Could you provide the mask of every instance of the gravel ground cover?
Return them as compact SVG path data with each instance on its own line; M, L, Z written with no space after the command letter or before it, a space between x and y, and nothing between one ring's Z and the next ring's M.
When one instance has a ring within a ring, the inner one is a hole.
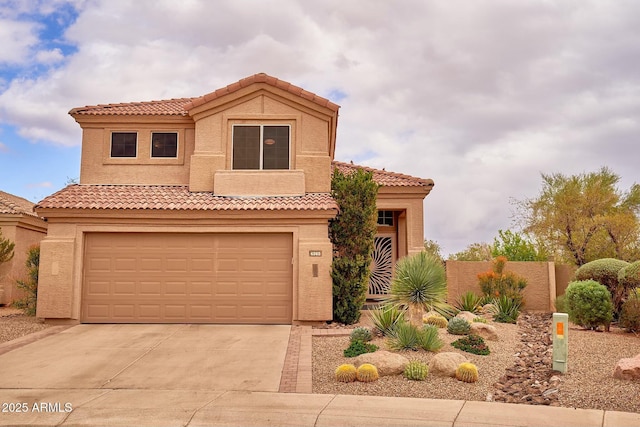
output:
M497 390L493 387L505 373L506 368L514 366L521 347L521 335L523 331L521 326L491 322L498 330L500 341L487 341L492 353L486 357L462 352L449 344L460 337L447 334L446 329L439 329L439 335L446 344L440 351L454 351L462 354L479 367L480 380L476 383L469 384L458 381L453 378L445 378L429 375L424 382L410 381L401 376L382 377L374 383L340 383L334 380L334 371L340 364L351 363L353 359L343 357L343 350L349 345L349 337L313 337L312 368L314 393L333 393L485 401L490 400ZM566 374L557 374L560 378L558 400L552 404L568 407L640 412L640 382L613 380L612 375L616 363L619 359L632 357L640 353L640 337L614 328L610 333L587 331L573 325L569 332L569 368ZM410 360L417 359L428 362L434 354L420 350L400 352ZM386 349L385 338L376 338L373 342L382 349Z
M27 316L23 315L21 310L8 307L0 307L0 343L6 342L47 328L49 326L39 321L34 317Z

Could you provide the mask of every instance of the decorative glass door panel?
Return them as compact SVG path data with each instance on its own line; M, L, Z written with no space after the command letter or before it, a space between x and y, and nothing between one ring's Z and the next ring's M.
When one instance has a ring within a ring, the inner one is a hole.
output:
M389 235L377 235L374 240L374 250L372 256L371 273L369 281L368 298L377 298L385 295L389 292L396 259L395 237L394 233Z

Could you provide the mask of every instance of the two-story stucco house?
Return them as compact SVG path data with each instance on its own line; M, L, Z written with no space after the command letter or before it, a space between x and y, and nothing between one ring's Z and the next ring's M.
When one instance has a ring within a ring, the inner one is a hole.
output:
M83 130L80 181L40 201L35 210L48 221L48 234L41 245L40 277L37 316L53 321L93 323L291 323L324 321L332 319L331 243L328 237L328 221L337 214L337 206L329 191L333 167L348 171L359 166L333 161L339 105L267 74L257 74L201 97L80 107L69 112ZM423 202L434 181L373 169L375 180L382 185L378 198L379 228L370 294L384 293L395 259L423 248Z

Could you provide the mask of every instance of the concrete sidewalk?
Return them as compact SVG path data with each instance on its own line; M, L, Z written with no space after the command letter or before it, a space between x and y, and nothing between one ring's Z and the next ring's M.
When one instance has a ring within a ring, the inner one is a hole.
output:
M500 426L628 427L640 425L640 414L609 411L465 401L342 395L321 395L267 392L235 391L149 390L42 389L37 390L0 389L0 401L4 408L9 403L26 402L27 412L0 412L0 425L81 426L335 426L451 426L461 427Z

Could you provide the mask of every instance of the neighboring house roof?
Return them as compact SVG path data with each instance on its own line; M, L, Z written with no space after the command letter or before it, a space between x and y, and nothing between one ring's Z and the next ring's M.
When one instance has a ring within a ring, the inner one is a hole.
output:
M32 210L35 204L23 198L1 191L0 192L0 214L11 214L16 215L23 214L32 216L37 217L37 214Z
M255 83L264 83L299 96L334 111L338 110L339 106L324 98L307 91L290 83L265 74L261 73L246 78L210 93L199 97L140 102L95 105L75 108L69 111L69 115L169 115L188 116L188 110L225 95L230 94Z
M328 193L309 193L303 196L234 197L222 196L216 196L208 192L190 192L187 186L141 185L88 185L81 184L69 186L42 200L36 207L46 209L74 209L145 210L199 210L216 211L239 210L337 210L337 205Z
M352 163L346 163L337 161L333 161L332 166L337 169L346 174L351 173L357 169L373 172L373 178L375 182L382 186L395 187L434 187L434 182L430 179L424 179L415 177L408 175L376 169L364 166L356 165Z

